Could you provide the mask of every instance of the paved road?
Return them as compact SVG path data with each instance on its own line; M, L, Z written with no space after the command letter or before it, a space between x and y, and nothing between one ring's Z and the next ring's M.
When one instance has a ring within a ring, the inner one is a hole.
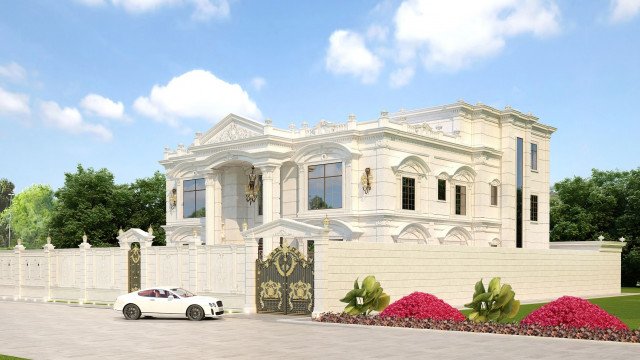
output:
M435 331L410 329L318 324L304 318L261 315L231 315L223 319L195 322L179 319L143 319L136 321L126 321L120 314L108 309L71 306L67 305L0 301L0 353L34 359L168 359L203 358L209 359L230 358L327 359L412 358L493 360L498 359L634 359L640 354L640 344L624 344L604 342Z

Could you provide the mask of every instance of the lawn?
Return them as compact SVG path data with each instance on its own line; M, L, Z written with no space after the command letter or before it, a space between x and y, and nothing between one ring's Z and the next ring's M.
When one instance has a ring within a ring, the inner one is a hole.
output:
M0 360L27 360L27 359L16 357L5 355L0 354Z
M590 302L599 306L611 314L617 317L626 324L631 329L636 329L640 328L640 288L623 288L623 293L633 292L637 292L639 295L624 296L592 299L588 299ZM505 322L518 322L524 318L528 314L547 303L539 303L537 304L528 304L522 305L519 312L514 319ZM466 309L461 312L467 316L472 310ZM624 291L626 290L633 290L631 291Z
M623 287L622 289L622 293L640 293L640 287Z

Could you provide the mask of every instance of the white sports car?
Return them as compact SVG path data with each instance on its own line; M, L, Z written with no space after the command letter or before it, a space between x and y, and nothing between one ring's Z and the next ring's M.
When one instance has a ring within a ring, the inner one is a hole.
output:
M131 320L136 320L143 316L156 316L161 315L186 316L188 319L197 321L207 317L221 317L224 312L222 301L214 297L202 296L198 296L184 289L177 287L155 287L134 292L124 295L119 296L114 304L114 310L121 311L126 319Z

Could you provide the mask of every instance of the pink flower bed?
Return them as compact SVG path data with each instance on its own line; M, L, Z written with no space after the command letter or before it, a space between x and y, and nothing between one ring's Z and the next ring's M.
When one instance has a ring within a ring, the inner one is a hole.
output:
M430 294L419 292L415 292L396 301L380 313L381 317L413 318L418 319L449 320L460 321L464 321L465 317L461 312L435 296Z
M532 312L520 322L521 324L530 325L553 326L565 326L575 328L608 329L625 330L629 330L627 326L616 317L608 313L600 307L580 298L568 296L564 296L552 302L551 302Z

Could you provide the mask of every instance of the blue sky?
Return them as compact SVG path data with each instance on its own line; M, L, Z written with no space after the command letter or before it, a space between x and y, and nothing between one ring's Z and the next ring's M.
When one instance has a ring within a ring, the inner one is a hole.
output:
M50 184L54 189L63 185L65 172L74 171L76 164L111 170L120 183L151 175L157 169L165 146L175 148L179 143L190 144L195 131L205 131L226 113L233 112L260 120L271 118L276 126L285 127L292 123L327 121L343 122L351 112L361 120L376 119L381 110L393 111L446 104L462 99L470 103L480 102L500 108L509 105L525 113L533 112L542 122L559 128L552 138L551 182L574 176L588 176L592 168L630 170L640 165L640 119L636 110L640 94L640 0L562 1L541 0L431 1L326 1L171 0L115 0L33 1L4 2L0 17L0 176L15 182L17 192L34 183Z

